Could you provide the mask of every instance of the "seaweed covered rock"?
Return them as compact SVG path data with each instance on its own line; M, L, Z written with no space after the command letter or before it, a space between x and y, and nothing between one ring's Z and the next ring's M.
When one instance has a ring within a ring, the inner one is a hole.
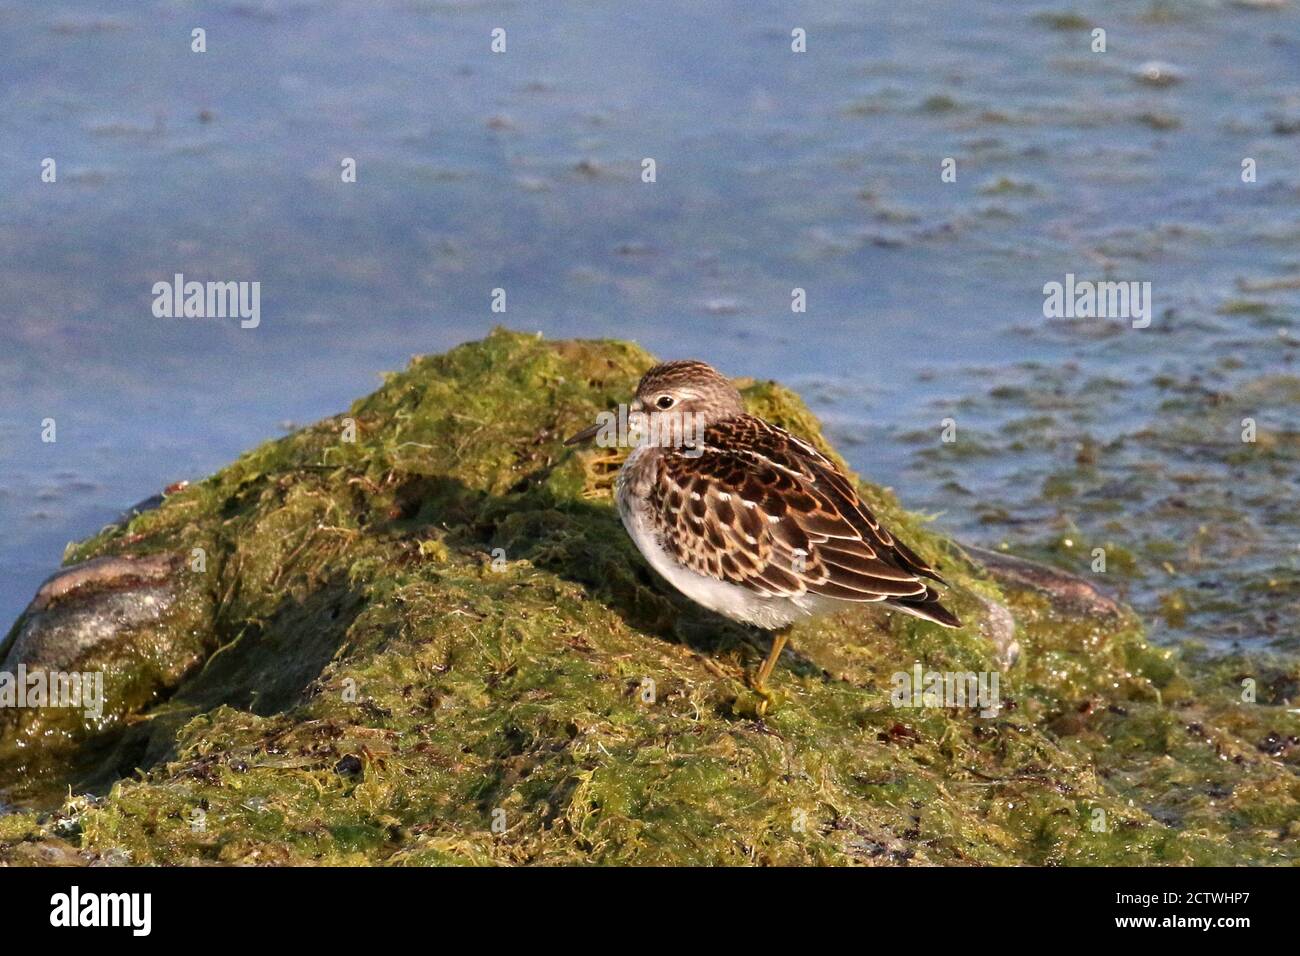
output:
M780 704L759 721L742 678L766 653L765 640L686 602L653 575L623 533L609 496L621 453L608 449L568 452L560 441L627 396L652 357L625 342L557 342L501 331L443 355L420 358L345 413L254 449L226 468L69 550L68 567L10 633L8 654L41 665L102 670L105 675L105 714L91 723L39 709L0 725L0 799L23 808L0 816L0 860L274 863L1221 863L1297 858L1299 789L1295 748L1260 748L1259 740L1291 740L1300 729L1278 701L1241 702L1237 674L1191 674L1169 653L1146 644L1137 619L1078 579L996 555L968 553L903 511L891 493L864 483L864 500L947 577L961 631L863 607L797 627L772 683ZM997 705L931 706L898 688L913 673L996 675ZM793 393L771 383L739 382L750 409L827 448L816 422ZM158 611L87 629L114 600L136 608L152 588Z

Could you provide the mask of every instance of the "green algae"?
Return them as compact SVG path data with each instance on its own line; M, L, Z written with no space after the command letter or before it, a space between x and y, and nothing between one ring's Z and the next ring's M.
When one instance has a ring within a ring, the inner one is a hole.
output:
M1032 19L1036 22L1045 26L1050 29L1060 31L1069 31L1090 29L1093 25L1089 19L1079 14L1070 11L1060 12L1049 12L1036 13Z
M565 451L560 440L627 396L652 357L618 342L551 342L499 330L484 341L419 360L342 414L260 447L151 510L70 549L68 557L205 550L207 570L187 581L194 617L165 621L212 651L148 707L132 700L111 732L79 741L77 758L45 767L25 794L30 809L0 817L0 859L29 860L32 846L68 840L85 859L125 857L134 863L389 864L1204 864L1295 860L1300 779L1286 692L1298 675L1272 665L1254 702L1243 704L1236 672L1196 667L1146 643L1132 612L1072 616L1038 591L1001 585L884 490L864 483L863 496L889 526L945 571L961 631L862 609L798 627L773 681L779 704L760 722L742 678L765 654L766 642L687 603L654 577L623 534L609 497L619 458L611 450ZM991 719L967 708L897 708L891 702L891 676L918 663L935 671L996 671L986 601L1011 609L1022 654L1000 683L1004 706ZM741 383L749 408L827 447L817 422L792 392L772 383ZM101 795L50 800L69 786Z

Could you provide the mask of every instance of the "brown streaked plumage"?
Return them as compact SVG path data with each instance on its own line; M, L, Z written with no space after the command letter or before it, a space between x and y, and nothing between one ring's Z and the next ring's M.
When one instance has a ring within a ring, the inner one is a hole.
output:
M762 596L791 598L809 594L851 603L879 602L953 628L960 621L939 603L938 593L921 578L943 583L937 572L880 524L836 466L807 443L760 419L743 413L715 422L704 430L703 454L693 458L684 449L670 449L639 464L649 473L648 501L657 531L678 562L697 573L744 587Z
M702 361L676 361L655 366L643 377L628 415L649 435L631 452L618 477L616 500L626 529L650 564L674 586L696 602L731 619L780 632L755 683L759 692L784 642L784 629L799 619L854 604L875 603L949 627L961 626L926 580L944 583L934 569L887 530L863 503L852 483L831 461L806 442L746 411L740 394L727 379ZM571 438L571 443L593 437L595 428ZM670 435L687 441L664 442Z

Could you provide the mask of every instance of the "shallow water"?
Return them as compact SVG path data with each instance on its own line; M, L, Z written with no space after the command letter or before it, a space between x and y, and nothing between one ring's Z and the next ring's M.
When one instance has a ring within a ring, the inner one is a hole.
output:
M1106 582L1138 603L1161 641L1296 652L1300 587L1298 306L1300 302L1300 11L1218 3L615 3L240 2L196 5L100 2L0 5L0 342L0 620L16 616L64 548L174 480L204 476L256 442L341 409L412 354L441 350L503 324L553 336L632 337L660 355L704 357L730 373L779 378L804 392L854 466L969 542L1046 554L1087 572L1095 546L1107 549ZM1152 282L1152 327L1101 319L1045 320L1042 287L1067 275ZM261 282L261 326L242 330L235 319L154 319L151 286L179 272L190 278ZM1176 83L1145 82L1140 71L1150 60L1172 64ZM190 53L190 29L207 29L208 53ZM489 53L491 28L507 29L507 53ZM358 182L340 182L341 158L357 159ZM794 26L808 30L808 53L790 52ZM807 289L808 312L791 313L791 288ZM1107 53L1090 52L1092 27L1107 29ZM40 161L57 159L58 183L41 183ZM1257 161L1258 182L1241 182L1242 158ZM642 158L656 159L657 182L640 181ZM957 182L940 182L943 158L956 159ZM1242 418L1257 421L1258 441L1241 442ZM495 287L507 290L505 314L489 309ZM57 442L40 441L44 418L56 419ZM957 441L941 442L942 419L954 419Z

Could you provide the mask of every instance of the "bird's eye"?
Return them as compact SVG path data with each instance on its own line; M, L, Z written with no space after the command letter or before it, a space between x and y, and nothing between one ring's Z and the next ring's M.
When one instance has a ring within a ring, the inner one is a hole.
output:
M672 407L674 403L674 399L668 395L661 395L656 401L656 406L662 410L666 410Z

